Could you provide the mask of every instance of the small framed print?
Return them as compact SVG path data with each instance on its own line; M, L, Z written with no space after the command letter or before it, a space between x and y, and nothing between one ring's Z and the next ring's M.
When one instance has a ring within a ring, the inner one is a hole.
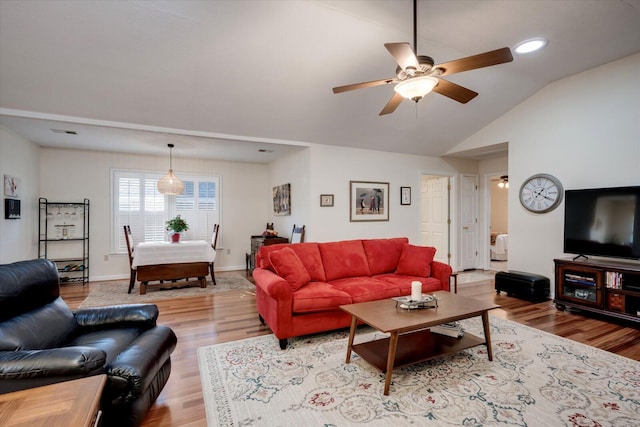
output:
M15 177L10 175L4 175L4 195L9 197L16 198L20 197L20 191L21 187L20 182L20 178Z
M320 197L320 206L323 207L330 207L334 206L334 195L332 194L321 194Z
M411 205L411 187L401 187L400 191L401 199L401 205Z
M21 219L21 204L19 199L13 199L5 198L5 219Z

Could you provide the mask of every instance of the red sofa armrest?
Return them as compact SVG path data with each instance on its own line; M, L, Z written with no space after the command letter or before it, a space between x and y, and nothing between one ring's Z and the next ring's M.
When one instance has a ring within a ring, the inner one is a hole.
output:
M452 273L452 268L450 265L440 262L436 261L432 261L431 266L431 276L437 279L441 282L442 290L450 291L450 277Z
M261 268L257 268L253 270L253 279L254 277L256 287L260 287L263 292L271 298L279 300L292 300L292 290L290 284L280 276L269 270Z
M257 268L253 271L256 287L256 305L259 314L268 325L274 334L279 339L284 339L293 336L293 293L290 284L280 276L269 270L261 268Z

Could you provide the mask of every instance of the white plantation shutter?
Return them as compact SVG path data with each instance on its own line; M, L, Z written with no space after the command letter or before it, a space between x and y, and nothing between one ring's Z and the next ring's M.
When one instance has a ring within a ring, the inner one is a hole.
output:
M210 241L213 230L213 225L219 222L219 215L216 206L216 189L218 185L219 179L212 177L194 177L193 180L184 179L185 186L185 190L183 194L176 197L175 213L185 219L189 225L189 229L186 233L186 239L203 240Z
M151 242L164 241L167 235L165 229L165 224L168 214L164 195L160 194L157 189L157 183L161 176L154 177L146 176L144 180L144 219L144 237L143 241ZM132 234L134 234L132 229Z
M113 191L112 202L113 222L112 253L126 252L126 243L124 238L123 225L130 225L134 245L141 242L164 241L169 240L164 226L168 219L179 215L187 221L190 229L184 234L187 240L210 240L214 224L220 223L219 200L220 176L199 176L179 174L185 185L184 194L177 196L168 196L158 193L157 182L164 174L134 171L112 170L112 185Z

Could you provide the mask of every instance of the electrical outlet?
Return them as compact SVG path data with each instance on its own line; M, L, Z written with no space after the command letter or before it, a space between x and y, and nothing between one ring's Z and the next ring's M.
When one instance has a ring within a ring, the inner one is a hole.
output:
M109 261L109 255L104 255L104 259L105 263L107 261Z
M230 249L227 249L226 254L229 255L230 255Z

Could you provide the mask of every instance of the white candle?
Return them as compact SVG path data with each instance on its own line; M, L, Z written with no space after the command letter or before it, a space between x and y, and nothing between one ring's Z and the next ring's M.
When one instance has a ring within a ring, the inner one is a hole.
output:
M421 300L422 296L422 283L418 281L414 281L410 284L412 285L411 292L411 300L413 301L417 301Z

